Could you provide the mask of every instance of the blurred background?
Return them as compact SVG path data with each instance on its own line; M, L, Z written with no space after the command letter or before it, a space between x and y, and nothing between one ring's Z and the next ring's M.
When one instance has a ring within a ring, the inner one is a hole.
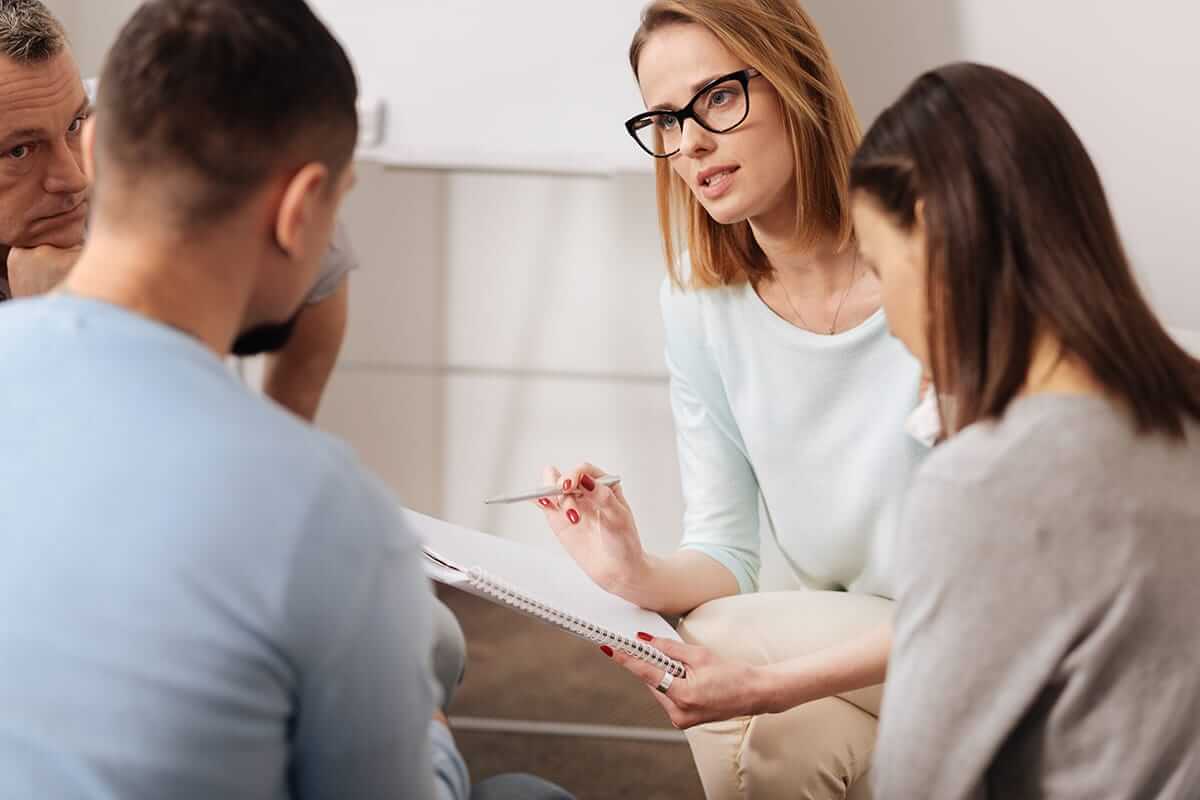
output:
M352 276L350 331L318 424L347 438L409 505L423 512L520 540L552 544L535 507L483 507L484 496L539 485L542 465L569 467L585 459L621 474L648 547L661 553L675 547L682 512L657 300L663 270L650 161L626 135L621 122L643 108L625 56L642 0L317 0L312 4L342 39L359 71L364 94L360 181L344 214L363 267ZM866 126L921 70L953 60L975 59L1005 68L1037 84L1067 114L1097 161L1136 267L1158 311L1175 328L1200 329L1200 107L1195 102L1200 56L1192 34L1200 25L1200 6L1168 0L905 0L810 0L805 4L824 33ZM603 711L517 701L510 709L485 708L489 697L520 681L501 675L497 684L468 684L463 701L473 714L624 723L662 725L655 707L601 665L589 680L621 687L601 696ZM48 0L67 25L85 77L92 76L136 0ZM519 761L568 782L572 762L629 764L606 751L555 756L562 763L546 764L546 743L514 755L512 739L475 740L474 760ZM677 745L662 763L667 781L575 789L583 796L686 797L699 790L688 781L686 749ZM484 641L487 610L459 605L476 655L503 652L505 644ZM764 587L787 585L783 564L766 548Z
M657 290L663 274L650 161L625 134L622 120L643 109L625 55L643 0L402 0L318 0L313 4L344 42L360 73L366 112L384 108L382 131L374 113L363 116L369 132L380 132L382 145L363 147L359 183L344 214L363 266L353 277L350 328L342 359L323 406L320 424L347 437L412 507L517 539L548 541L536 508L484 508L482 497L538 484L543 464L568 467L586 459L622 475L649 547L668 551L677 541L681 504L663 361ZM1037 84L1063 109L1097 159L1128 246L1157 309L1174 326L1200 329L1200 168L1200 107L1194 102L1200 59L1191 34L1200 24L1200 5L1161 0L1131 4L1122 0L907 0L811 0L805 5L819 23L866 125L922 70L955 59L980 60L1006 68ZM136 0L50 0L69 30L85 76L93 75ZM777 559L767 558L767 585L783 580Z

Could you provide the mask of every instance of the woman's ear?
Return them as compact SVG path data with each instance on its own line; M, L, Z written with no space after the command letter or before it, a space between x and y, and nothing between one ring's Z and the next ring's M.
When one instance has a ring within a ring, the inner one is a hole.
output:
M289 258L295 259L304 256L306 244L305 234L316 217L329 181L329 169L320 163L310 163L301 168L286 185L275 225L275 235L277 244Z
M914 204L914 220L912 228L909 234L909 240L912 248L910 254L916 264L921 265L924 272L928 267L926 212L925 201L919 197Z

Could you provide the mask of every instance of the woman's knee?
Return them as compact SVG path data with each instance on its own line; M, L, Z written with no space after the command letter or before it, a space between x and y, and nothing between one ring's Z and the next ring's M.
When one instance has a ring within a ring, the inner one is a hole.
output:
M804 705L780 714L741 719L701 726L688 731L688 739L708 800L742 800L746 798L807 798L825 800L864 797L870 755L874 745L876 722L872 716L836 697Z
M744 599L753 595L741 595L733 597L720 598L701 605L685 616L679 623L678 632L685 642L710 649L724 657L757 664L767 663L767 657L753 619L758 613L758 603L748 602Z
M893 605L891 601L877 597L841 592L819 591L790 591L739 595L717 599L698 607L681 621L678 631L685 641L706 647L726 657L757 664L773 663L813 652L848 640L891 620Z

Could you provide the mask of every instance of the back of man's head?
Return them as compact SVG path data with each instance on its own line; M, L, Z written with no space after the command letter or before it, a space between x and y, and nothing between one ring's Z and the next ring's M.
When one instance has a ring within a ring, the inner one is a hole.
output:
M133 16L110 51L100 79L96 139L97 201L102 205L110 177L136 192L154 187L177 226L184 229L215 223L237 210L274 175L310 163L323 163L333 175L340 175L352 157L357 135L357 82L346 53L303 0L149 0Z
M40 0L0 0L0 55L19 64L35 64L47 61L60 53L66 45L66 38L60 23Z

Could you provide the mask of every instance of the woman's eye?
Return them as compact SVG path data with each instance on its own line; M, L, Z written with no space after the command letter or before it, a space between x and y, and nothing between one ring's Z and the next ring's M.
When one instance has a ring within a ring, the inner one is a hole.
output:
M68 129L68 134L75 134L80 132L86 119L83 115L75 118L70 125Z
M657 124L660 129L665 131L673 129L676 126L677 122L676 118L668 116L658 117Z
M729 90L719 89L710 94L709 99L709 106L720 106L728 103L732 96L731 92Z
M27 145L20 145L10 150L6 155L8 158L19 161L28 157L32 152L32 148Z

